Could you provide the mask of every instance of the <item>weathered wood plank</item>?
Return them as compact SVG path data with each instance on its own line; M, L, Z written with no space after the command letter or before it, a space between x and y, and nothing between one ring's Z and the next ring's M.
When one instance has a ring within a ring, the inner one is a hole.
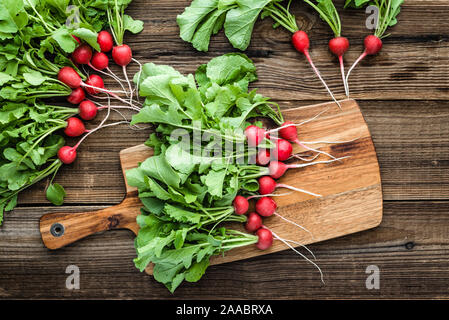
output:
M321 298L449 298L449 229L448 202L386 202L383 222L378 228L310 246L318 258L317 262L324 272L326 285L321 284L318 271L290 250L242 261L211 267L200 282L193 284L185 283L172 295L150 277L135 270L132 261L135 256L132 233L124 230L111 231L92 236L68 247L55 251L48 251L42 244L38 228L38 222L42 212L54 212L61 210L53 207L22 208L9 215L0 231L0 298L127 298L158 299L185 298L193 299L248 298L256 299ZM81 289L72 291L65 289L66 267L71 264L78 265L81 273ZM368 265L377 265L380 269L380 290L367 290L365 286L366 275L365 271ZM95 210L103 207L68 207L67 211Z
M401 102L389 101L360 101L360 105L372 135L380 163L384 198L388 200L433 199L449 199L449 122L449 101L405 101ZM144 142L151 130L132 131L124 125L105 129L87 139L85 144L80 147L77 161L72 165L63 167L55 180L67 189L66 204L76 203L117 204L124 198L125 188L119 162L119 151ZM21 204L47 203L42 192L45 185L45 181L24 192L21 197ZM291 108L312 103L312 101L279 101L284 108ZM112 119L120 119L119 115L113 115Z

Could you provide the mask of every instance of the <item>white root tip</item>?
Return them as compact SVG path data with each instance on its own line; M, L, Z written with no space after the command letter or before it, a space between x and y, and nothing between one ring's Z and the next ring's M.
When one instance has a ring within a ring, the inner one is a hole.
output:
M320 156L320 153L317 154L313 156L308 157L310 158L305 158L300 156L296 154L294 154L288 159L294 158L304 161L309 162L314 160Z
M287 239L283 239L286 241L290 243L292 243L296 245L300 246L310 253L314 260L316 260L317 259L313 252L306 246L299 242ZM275 239L279 240L278 238Z
M350 158L350 156L344 156L346 157L342 157L330 160L318 161L313 162L304 164L297 164L289 165L290 168L300 168L309 166L319 164L324 164L331 163L336 161L340 161L347 158Z
M283 184L279 184L276 186L280 187L285 188L299 192L311 195L317 197L322 197L322 195L313 193L306 190L302 189L287 185Z
M299 145L304 148L311 151L316 152L320 154L323 154L333 159L335 159L337 158L332 155L328 153L327 152L312 148L306 145L302 142L299 142L298 140L298 145Z
M314 262L297 250L284 239L279 236L274 232L271 230L270 230L275 237L277 239L281 241L296 253L302 257L307 261L317 268L320 273L321 282L325 285L324 278L321 268Z
M295 123L285 125L274 129L268 130L267 133L271 133L276 132L285 128L295 126L293 127L298 127L302 125L315 120L321 115L330 109L329 107L328 107L311 118L299 123L300 124L293 124Z
M284 196L292 194L292 192L287 192L289 193L275 194L271 194L257 195L253 195L248 197L247 200L256 199L254 198L271 197L275 197Z

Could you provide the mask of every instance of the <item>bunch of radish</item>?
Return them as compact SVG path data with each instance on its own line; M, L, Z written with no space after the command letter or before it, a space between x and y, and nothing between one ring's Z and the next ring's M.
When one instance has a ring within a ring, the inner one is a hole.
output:
M342 160L347 157L336 158L320 150L318 155L323 154L329 155L332 159L319 161L287 164L283 161L294 159L292 142L304 147L303 143L299 142L297 128L303 124L313 120L323 113L326 109L314 117L298 124L288 121L283 123L280 127L269 130L253 125L249 125L245 130L248 146L253 147L258 147L264 141L268 139L274 143L271 149L262 149L257 152L256 162L258 166L267 166L260 170L261 175L258 179L259 188L257 194L246 197L242 195L237 195L233 202L234 210L235 214L240 215L247 214L247 220L244 228L249 232L254 233L258 236L259 240L256 245L261 250L265 250L271 247L275 239L280 240L319 269L317 265L299 252L290 243L301 245L293 240L284 239L263 224L263 219L268 217L275 216L307 232L309 232L306 228L284 217L277 212L277 206L276 201L272 198L283 195L274 193L277 188L282 188L310 195L314 197L320 197L321 195L296 187L277 182L276 180L282 177L288 169L301 168L308 166L324 163L329 163ZM255 212L249 212L250 205L249 201L256 198L255 208ZM281 137L274 137L278 132Z
M87 43L83 43L78 39L79 45L72 54L72 61L78 65L90 67L94 71L107 75L111 77L122 86L123 91L114 91L105 89L104 82L101 76L94 74L89 75L87 81L83 82L80 76L74 68L66 66L60 69L58 75L58 80L72 88L72 93L67 97L68 102L79 105L79 117L86 121L92 120L96 117L99 110L115 108L125 108L138 111L140 107L137 100L133 103L132 99L133 91L130 83L126 74L126 66L132 61L132 53L130 47L124 44L114 46L113 38L109 32L104 30L98 33L97 41L101 50L100 52L95 52ZM109 115L109 111L106 117L99 126L91 130L86 130L84 123L78 117L72 117L67 120L67 125L63 132L70 137L77 137L87 133L75 146L65 146L61 148L58 153L59 159L65 164L69 164L75 161L77 154L77 149L83 140L89 135L103 127L126 123L128 121L121 121L105 125L105 122ZM106 94L109 101L111 97L127 105L117 107L105 106L97 106L93 101L86 99L86 93L95 98L100 93ZM116 64L123 68L126 80L129 86L129 92L126 91L121 83L123 81L113 73L109 68L109 59L106 53L112 52L112 58ZM125 93L129 100L121 97L116 93Z
M348 83L349 75L358 63L368 55L376 55L382 48L382 38L388 36L384 34L388 28L396 24L396 18L400 11L403 0L386 0L364 1L346 0L345 7L349 7L362 8L368 5L374 6L377 11L377 21L375 21L375 31L373 35L368 35L364 40L364 51L360 56L353 64L345 75L344 61L343 57L349 47L349 40L341 35L341 23L338 11L335 7L332 0L303 0L318 13L321 19L327 23L335 36L328 43L329 50L338 58L341 76L345 91L346 96L349 97L349 87ZM313 62L309 52L310 42L308 35L304 30L299 30L294 16L289 12L291 1L290 0L286 8L282 7L279 3L275 2L263 9L266 13L276 21L277 25L281 25L292 33L292 43L295 49L304 55L315 73L326 89L334 101L341 107L340 103L336 99Z

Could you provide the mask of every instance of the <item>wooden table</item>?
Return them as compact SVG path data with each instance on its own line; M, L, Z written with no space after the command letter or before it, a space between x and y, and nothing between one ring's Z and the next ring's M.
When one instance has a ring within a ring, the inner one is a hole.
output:
M384 42L384 48L378 56L368 58L354 71L350 82L352 97L358 100L373 136L381 167L384 197L384 218L379 228L310 246L326 276L326 285L321 284L316 269L298 257L290 250L258 258L211 267L198 284L184 283L173 296L160 284L134 268L132 260L135 256L132 233L125 231L112 231L90 237L61 250L49 251L42 244L38 230L38 220L44 213L60 211L73 212L99 209L119 203L125 194L118 158L119 150L144 142L150 130L133 131L125 127L108 128L89 139L80 150L76 163L61 170L56 180L64 186L68 194L64 206L57 208L49 205L43 195L44 182L23 193L18 208L5 216L5 223L0 229L0 298L138 298L153 299L182 298L198 299L249 298L255 299L370 298L449 298L449 26L449 2L441 0L407 0L399 17L399 23ZM292 49L289 32L271 29L271 21L267 19L256 24L252 41L247 53L257 65L259 80L254 86L287 108L325 101L328 97L302 56ZM145 31L127 39L139 61L169 64L186 73L193 72L197 66L213 57L233 50L221 34L213 39L209 53L199 53L179 39L176 17L190 1L184 0L157 1L134 0L128 13L145 21ZM309 33L311 40L311 55L332 89L341 98L344 94L336 59L327 51L327 42L331 35L329 28L304 4L294 4L293 9L300 27ZM346 56L347 66L361 53L363 36L367 34L364 11L342 11L343 30L352 45ZM81 272L81 289L66 290L66 266L76 264ZM380 289L367 290L365 284L369 264L380 268ZM138 69L134 64L130 71L134 72Z

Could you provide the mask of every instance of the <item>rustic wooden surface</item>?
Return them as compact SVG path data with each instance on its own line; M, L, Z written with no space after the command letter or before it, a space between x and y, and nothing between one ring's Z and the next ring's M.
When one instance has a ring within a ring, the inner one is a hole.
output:
M202 280L195 284L184 284L172 295L150 277L135 270L132 261L134 254L132 232L116 230L95 235L58 251L48 251L41 242L38 226L39 218L47 212L79 212L105 208L120 202L124 195L124 184L119 165L118 151L143 142L148 135L148 130L132 132L126 128L109 128L90 138L80 150L78 161L62 170L57 179L68 191L67 203L61 208L50 207L41 192L45 184L36 186L22 195L19 208L8 214L0 231L0 298L141 298L150 299L185 298L196 299L249 298L257 299L342 298L449 298L449 81L447 75L449 71L449 2L441 0L406 0L402 10L399 23L384 42L384 48L378 56L367 59L354 72L350 81L352 97L357 99L371 131L380 162L384 200L384 216L381 225L374 229L310 246L326 276L326 285L321 285L317 271L290 251L282 252L210 268ZM291 48L288 32L271 29L269 19L257 23L251 45L247 53L257 64L259 80L255 85L264 94L273 98L286 109L326 101L327 95L300 55ZM143 34L128 38L137 60L170 64L184 72L193 72L199 64L232 50L221 33L212 41L209 53L198 53L179 39L175 18L190 1L184 0L157 1L134 0L129 13L146 22ZM292 11L298 16L299 26L309 32L311 40L311 55L334 91L341 97L343 93L337 65L325 46L331 34L319 18L302 4L295 4ZM342 11L343 31L353 45L345 58L350 63L360 54L363 35L367 34L364 24L364 11ZM65 268L71 264L77 265L81 272L81 290L67 290ZM367 290L365 270L371 264L380 268L380 290Z

